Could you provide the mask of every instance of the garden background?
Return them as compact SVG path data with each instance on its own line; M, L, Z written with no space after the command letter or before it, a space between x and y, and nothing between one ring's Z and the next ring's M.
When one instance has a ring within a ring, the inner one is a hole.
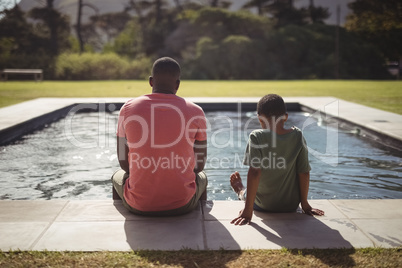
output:
M151 63L160 56L171 56L179 61L183 70L182 79L213 80L229 79L235 80L318 79L396 79L399 75L391 75L390 71L398 70L402 56L402 3L398 0L363 0L349 1L350 13L341 25L339 9L332 15L327 7L320 6L320 1L309 0L306 6L298 5L299 0L250 0L236 10L230 7L238 2L229 0L188 1L182 0L168 1L164 0L122 1L122 11L106 13L98 12L101 1L87 0L51 0L21 1L18 5L10 6L6 0L0 0L0 69L11 68L23 68L44 69L45 80L95 80L144 79L148 77ZM77 14L73 18L62 11L64 2L75 6ZM335 25L324 24L330 15L338 20ZM28 10L20 8L28 3L33 7Z

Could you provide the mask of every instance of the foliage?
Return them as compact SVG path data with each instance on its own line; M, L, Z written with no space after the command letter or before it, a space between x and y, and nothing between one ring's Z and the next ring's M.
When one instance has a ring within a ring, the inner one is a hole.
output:
M0 56L0 70L8 68L23 69L42 69L44 74L44 79L54 79L55 59L51 55L41 54L5 54ZM28 79L32 79L32 77L25 76ZM14 75L9 75L10 79ZM24 77L18 76L22 79Z
M317 25L300 26L290 25L282 28L272 33L267 42L268 46L268 62L275 63L275 67L271 72L271 78L278 79L296 79L300 78L309 79L329 79L334 77L335 67L335 26ZM340 66L340 77L346 79L356 78L371 79L388 77L383 67L383 60L376 49L372 46L363 42L352 34L341 29L340 33L341 49L339 58Z
M99 52L105 47L105 42L110 43L109 44L113 42L117 36L119 36L124 29L126 25L132 18L130 14L125 10L121 12L118 12L99 14L90 17L90 21L86 23L81 25L80 29L84 46L84 52L85 50L85 46L90 46ZM106 49L110 49L111 45L107 45Z
M194 15L189 18L198 35L204 36L208 36L216 40L221 40L230 35L243 35L252 38L262 38L265 36L266 32L272 29L272 25L268 18L260 17L248 12L243 11L231 12L227 10L216 8L204 8L192 13Z
M243 8L257 8L258 13L260 16L264 16L264 14L269 14L270 17L272 17L275 23L275 27L278 28L288 25L292 24L299 25L303 25L309 23L318 23L322 24L324 20L328 18L330 14L329 13L328 8L319 7L321 6L316 7L313 0L310 0L310 4L308 8L295 8L293 4L294 0L250 0L243 5Z
M80 47L79 40L76 38L72 36L70 36L69 39L69 49L65 51L67 52L65 53L80 53ZM88 43L84 45L84 52L94 53L95 51L93 47L89 44ZM107 52L111 52L113 51L109 51Z
M264 50L263 44L257 40L253 40L246 36L242 35L230 35L221 41L214 41L208 37L203 37L197 42L196 57L192 63L194 72L192 75L198 78L207 79L258 79L263 78L261 68L263 68L262 54ZM253 50L253 54L249 52ZM251 65L255 68L250 68Z
M49 9L34 9L31 14L32 18L36 18L36 24L28 23L25 13L21 11L19 7L16 6L10 10L3 10L4 17L0 19L0 69L9 68L26 68L43 69L45 73L46 78L54 78L54 55L58 54L59 48L68 48L68 33L69 29L68 22L61 14ZM48 26L52 23L56 26L58 44L52 43L51 30ZM52 19L47 21L47 15L52 16ZM44 21L39 20L40 18Z
M347 30L357 33L363 40L366 40L375 45L391 60L399 60L402 56L402 2L399 0L383 0L379 1L375 0L356 0L348 5L353 10L353 14L349 15L345 26Z
M45 49L53 55L58 55L60 51L67 49L69 45L68 39L70 34L70 25L69 18L53 8L53 0L47 0L48 6L41 8L33 8L29 13L29 17L35 20L34 26L34 30L35 34L42 37L46 42Z
M130 58L134 58L142 53L143 53L144 42L143 41L143 35L141 27L138 20L134 19L127 23L127 24L123 31L119 34L112 44L109 45L105 50L113 51L122 56L125 56Z
M293 5L291 0L278 0L273 2L265 7L268 11L275 19L275 24L277 28L279 28L290 24L301 25L306 24L305 19L308 15L304 9L296 9Z
M56 79L75 80L99 80L122 79L143 79L149 71L150 62L147 60L130 61L122 58L117 55L112 53L104 54L95 54L91 53L75 54L66 53L61 55L57 58L56 67Z
M198 4L175 1L175 6L169 6L166 0L130 1L123 11L119 12L92 16L89 24L80 26L86 46L82 48L75 37L69 35L68 20L52 7L53 0L48 0L46 7L30 10L29 17L17 7L3 11L4 17L0 18L0 68L45 68L46 79L115 79L138 78L147 73L152 61L161 56L172 56L182 64L182 78L187 79L328 79L335 78L335 67L339 61L340 78L349 79L380 79L389 78L384 68L385 54L390 58L400 54L402 38L391 38L391 34L397 37L400 32L400 4L396 5L394 0L383 1L382 9L372 1L354 1L355 16L349 19L349 30L339 29L340 42L339 59L335 52L335 39L336 27L323 24L323 20L329 14L327 9L315 6L312 0L308 8L294 8L292 0L254 0L245 5L250 7L260 5L262 14L257 15L244 10L234 12L223 8L207 7ZM372 24L364 22L363 18L368 19L375 9L384 11L382 15L374 18ZM223 2L210 0L210 6L222 6ZM84 53L80 56L74 53L96 51L99 55ZM105 35L109 42L104 46ZM367 14L367 7L371 8Z
M39 53L43 52L43 46L45 43L44 39L34 34L32 24L28 23L25 17L25 13L16 5L13 9L9 10L5 10L1 13L5 16L0 19L0 38L2 45L1 49L8 54L22 54Z
M302 25L304 26L290 25L273 30L268 20L249 14L238 12L229 12L208 8L196 12L190 18L192 30L188 30L187 33L195 32L200 36L196 43L194 55L190 54L182 54L184 70L188 69L191 71L184 71L184 78L201 79L330 79L335 77L336 60L335 55L335 37L336 27L320 24ZM344 30L340 29L341 48L339 57L340 77L348 79L354 78L373 79L387 78L388 76L383 66L384 60L376 48ZM244 30L240 27L234 30L235 26L245 24L246 17L250 15L254 31ZM182 52L191 50L181 47ZM191 42L187 46L192 46Z

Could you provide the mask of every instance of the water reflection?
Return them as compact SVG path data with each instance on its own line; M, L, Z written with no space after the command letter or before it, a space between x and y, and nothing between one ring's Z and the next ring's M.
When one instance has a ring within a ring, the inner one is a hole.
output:
M115 149L116 145L115 132L117 121L117 113L80 113L71 118L54 123L37 132L25 136L14 144L0 148L0 199L106 199L111 198L110 176L118 167ZM311 174L310 193L309 198L316 199L402 198L402 158L360 138L355 134L329 127L323 122L315 119L307 124L304 124L309 117L303 113L290 113L288 126L295 125L303 130L310 152ZM254 113L213 112L206 113L210 126L208 133L208 159L206 170L209 179L208 192L208 200L232 200L236 198L230 187L228 178L233 171L238 170L245 179L248 168L242 165L243 156L249 133L256 128L261 128ZM65 120L70 120L71 126L66 128ZM96 146L78 146L84 144ZM336 148L330 146L336 143Z

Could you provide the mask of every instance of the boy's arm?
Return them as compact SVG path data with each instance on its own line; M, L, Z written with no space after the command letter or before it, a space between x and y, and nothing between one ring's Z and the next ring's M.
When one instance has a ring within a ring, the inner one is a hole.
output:
M239 225L250 224L253 213L253 208L256 195L260 179L261 172L261 168L254 168L250 166L248 171L247 180L247 192L245 204L245 208L241 211L239 216L230 222L236 225Z
M304 212L305 213L312 216L313 215L317 215L321 216L324 215L324 211L317 209L312 208L308 202L308 200L307 200L309 188L310 175L309 171L305 173L299 173L298 176L299 178L300 196L301 205Z

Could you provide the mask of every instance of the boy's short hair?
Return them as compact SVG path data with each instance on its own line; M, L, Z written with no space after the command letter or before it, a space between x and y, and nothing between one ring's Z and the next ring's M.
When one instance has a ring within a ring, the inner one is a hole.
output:
M180 77L180 72L181 72L179 63L173 59L169 57L164 57L156 60L153 65L152 70L152 76L160 75L160 74L164 75L168 75L173 77L178 76L176 77Z
M268 94L261 98L257 105L257 111L258 115L262 115L268 118L273 117L277 118L287 113L286 106L282 97L276 94Z

